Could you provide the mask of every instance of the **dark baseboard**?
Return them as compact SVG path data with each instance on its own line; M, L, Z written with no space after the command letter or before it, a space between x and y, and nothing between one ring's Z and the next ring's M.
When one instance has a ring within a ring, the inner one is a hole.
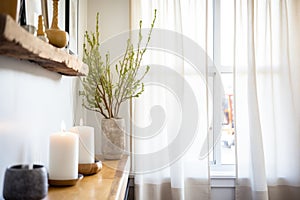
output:
M128 178L128 181L126 189L125 196L124 200L134 200L134 178Z

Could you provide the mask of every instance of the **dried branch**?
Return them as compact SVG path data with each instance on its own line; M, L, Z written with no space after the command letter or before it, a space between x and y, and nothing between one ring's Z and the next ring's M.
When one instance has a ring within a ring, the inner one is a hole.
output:
M137 50L135 50L130 38L127 41L126 49L123 57L115 66L116 73L118 77L115 83L113 80L111 70L110 56L108 52L105 56L105 61L103 61L99 51L100 46L99 39L100 35L99 30L99 13L97 13L96 20L96 32L88 33L86 30L84 37L83 51L84 53L83 60L89 67L89 73L82 81L83 91L80 91L80 96L83 96L83 107L93 111L98 112L106 118L119 118L118 114L122 103L131 98L138 97L141 95L144 90L144 85L142 81L145 76L149 71L150 67L148 66L141 76L138 76L138 72L140 71L141 63L143 56L146 51L151 38L152 30L153 30L156 18L156 10L155 10L153 19L150 30L148 34L146 45L142 49L141 45L143 38L141 28L142 30L142 20L140 23L138 37Z

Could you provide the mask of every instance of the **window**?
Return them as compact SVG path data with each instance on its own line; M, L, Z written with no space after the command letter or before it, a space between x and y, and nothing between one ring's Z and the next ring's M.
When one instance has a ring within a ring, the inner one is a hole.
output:
M213 37L214 35L213 44L213 59L216 67L221 77L224 89L223 103L222 110L223 114L223 118L221 122L214 121L213 134L214 140L218 141L215 145L210 157L212 175L216 174L219 175L234 175L235 157L235 147L234 114L234 98L233 81L234 79L233 74L234 32L234 0L229 0L225 1L219 0L213 0ZM221 91L212 85L214 89L213 94L214 103L215 99L220 98ZM220 115L219 110L215 108L216 105L214 104L214 116ZM221 130L216 128L217 124L214 123L221 123ZM212 76L211 84L214 84L216 76Z

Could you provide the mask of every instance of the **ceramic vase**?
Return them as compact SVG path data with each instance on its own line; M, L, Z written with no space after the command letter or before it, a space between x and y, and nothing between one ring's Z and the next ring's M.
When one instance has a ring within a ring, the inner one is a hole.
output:
M105 159L114 160L121 159L123 154L125 154L126 143L125 136L125 120L123 119L102 119L101 121L102 137L102 151L104 158Z

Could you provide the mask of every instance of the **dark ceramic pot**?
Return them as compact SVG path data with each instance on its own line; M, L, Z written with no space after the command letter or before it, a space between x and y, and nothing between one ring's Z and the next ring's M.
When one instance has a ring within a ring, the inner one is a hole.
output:
M4 180L3 193L4 198L8 200L12 199L16 199L25 200L29 199L33 200L42 199L47 195L48 190L47 171L45 167L41 165L33 165L33 169L29 169L29 165L14 165L6 169Z

